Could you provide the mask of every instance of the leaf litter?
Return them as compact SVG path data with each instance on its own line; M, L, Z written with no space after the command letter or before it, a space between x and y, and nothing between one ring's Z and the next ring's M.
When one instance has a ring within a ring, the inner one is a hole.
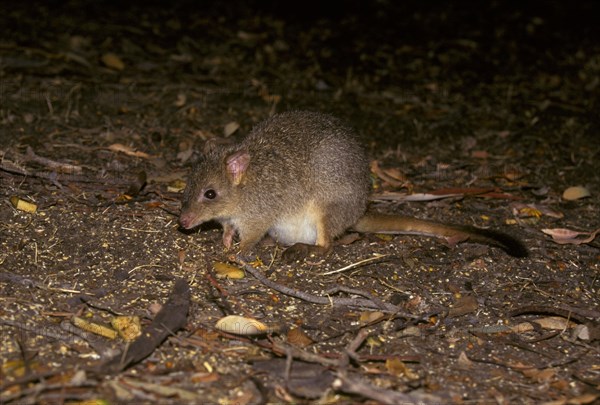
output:
M108 16L114 24L86 23L84 9L44 26L25 4L0 17L2 26L27 28L9 30L0 50L2 69L1 197L6 206L21 201L36 203L35 213L10 208L1 212L0 288L3 365L0 401L9 403L41 401L180 402L334 402L526 402L591 403L598 397L588 389L598 386L598 315L596 275L598 271L597 202L590 194L598 188L596 122L592 119L597 100L596 42L563 27L564 15L582 10L578 5L546 7L532 16L499 4L461 15L450 9L443 16L422 4L374 3L358 11L351 5L313 26L266 8L257 14L245 4L230 10L182 6L180 10L125 4L97 9L92 22ZM176 217L185 175L208 141L232 144L269 113L290 109L330 111L359 129L375 162L373 184L392 197L373 200L375 209L440 220L502 228L525 239L533 257L514 261L489 248L470 245L447 247L432 239L353 234L341 240L326 259L289 266L279 262L281 246L260 245L256 267L243 267L245 278L218 278L212 264L231 259L220 245L220 234L211 223L188 235L177 228ZM138 317L145 338L136 343L100 338L73 326L68 320L89 310ZM217 320L233 315L267 324L271 333L245 337L216 330ZM569 184L585 184L574 199L564 198L563 191ZM543 235L542 229L552 229L563 245ZM512 62L509 72L497 64L499 56ZM509 319L517 308L529 319ZM404 27L412 35L394 35L395 28ZM32 9L50 16L47 4ZM497 37L486 37L492 23ZM172 288L181 279L189 288ZM561 75L546 71L560 65ZM52 12L68 13L69 4ZM515 22L529 28L514 31Z

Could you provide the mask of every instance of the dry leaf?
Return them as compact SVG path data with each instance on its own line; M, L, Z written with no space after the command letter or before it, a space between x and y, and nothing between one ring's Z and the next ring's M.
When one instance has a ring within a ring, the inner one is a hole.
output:
M235 315L231 315L220 319L216 324L216 329L229 333L248 336L266 334L271 330L267 325L254 319Z
M529 217L540 218L542 215L541 211L533 207L529 206L525 206L518 210L517 213L518 217L523 218Z
M16 196L11 196L9 200L15 209L26 212L31 213L35 213L37 209L37 205L26 201Z
M589 243L595 239L600 230L599 228L592 232L586 232L574 231L569 229L563 228L555 228L553 229L542 229L542 232L551 236L554 242L561 244L574 244L576 245Z
M159 313L162 309L162 304L158 303L154 302L156 303L152 303L148 306L148 310L149 310L151 314L155 315Z
M521 370L522 374L527 377L537 382L547 382L551 380L556 374L556 370L554 368L538 369L532 368L534 369L527 369Z
M515 181L523 177L525 174L522 170L517 167L511 166L507 166L509 167L505 167L503 174L506 179L510 181Z
M181 163L185 163L191 157L194 152L195 151L191 148L178 152L177 157L180 161Z
M410 326L398 332L398 337L419 337L423 334L421 329L418 327L414 326Z
M86 331L105 337L109 339L116 339L117 335L117 331L104 325L99 324L88 321L82 318L74 315L71 319L71 323L75 326Z
M389 184L393 187L402 187L407 181L405 176L397 169L383 169L379 167L379 163L377 160L373 160L370 166L371 172L375 174L378 178L384 182Z
M424 304L422 297L418 295L414 295L410 300L406 302L405 306L406 310L411 311L419 311L420 309Z
M75 402L75 404L84 405L111 405L108 401L104 399L97 398L95 399L88 399L82 402ZM82 383L79 383L79 384L71 382L71 384L75 386L82 385Z
M468 357L464 351L462 351L459 356L458 359L458 365L463 369L470 369L473 365L474 363Z
M517 371L530 370L535 368L533 365L524 363L518 360L507 360L509 361L505 363L506 366L511 368ZM495 359L499 360L498 358Z
M564 214L561 212L547 206L535 204L533 204L532 207L538 210L544 215L554 218L558 218L559 219L564 217Z
M480 198L493 199L501 199L516 200L522 198L508 193L500 192L489 192L487 193L475 195Z
M127 342L131 342L141 335L142 329L140 320L138 316L120 316L114 317L111 321L111 326L116 329L119 334L123 340Z
M126 154L130 156L138 157L143 158L150 158L151 156L146 153L142 152L136 151L131 147L118 143L116 143L109 146L108 145L108 149L114 152L118 152Z
M101 59L105 66L106 66L112 69L120 71L124 69L125 65L121 59L116 54L112 53L107 53L103 55L102 55Z
M382 344L382 342L377 338L373 336L369 336L366 340L365 344L371 349L375 348L376 347L380 347Z
M200 383L208 383L217 381L221 378L220 377L218 373L211 372L205 373L198 372L191 375L190 380L191 382Z
M569 322L567 319L560 317L545 317L537 319L530 321L536 323L545 329L558 330L562 330L576 326L573 322Z
M127 387L117 380L107 380L107 386L111 388L112 391L118 400L123 403L131 403L135 397L131 391L131 387Z
M404 183L408 181L408 180L405 174L399 169L395 167L391 167L393 168L389 168L383 169L385 174L394 179L398 181L400 181Z
M180 179L176 179L168 184L167 187L167 191L172 192L178 193L184 190L186 186L186 182Z
M471 153L471 157L481 159L486 159L490 156L488 152L484 150L473 150Z
M185 249L180 249L178 252L178 262L181 267L183 265L185 261L186 253L187 253Z
M532 217L539 218L543 215L549 216L553 218L563 218L564 214L561 212L549 207L544 205L534 204L524 204L519 202L515 202L510 204L513 214L514 215L520 218L525 218Z
M478 308L479 305L475 296L467 295L457 300L454 305L449 311L448 316L451 317L456 317L475 312Z
M397 376L404 376L410 380L414 380L419 378L418 374L413 371L402 361L399 358L395 357L386 360L386 368L388 372L392 375Z
M289 343L295 346L300 347L305 347L311 345L313 341L301 328L295 328L290 330L287 334L287 338Z
M593 392L595 393L589 392L591 393L586 393L578 396L569 398L567 403L567 401L563 402L566 404L573 405L580 405L593 404L600 396L600 394Z
M591 195L590 191L586 188L582 186L574 186L566 189L563 193L562 198L566 200L575 200L591 196Z
M530 323L536 323L544 329L551 330L563 330L574 327L575 324L562 317L546 317L528 321L530 322L523 322L516 325L510 327L511 330L516 333L522 333L532 331L536 328Z
M225 125L224 130L224 136L227 137L231 136L233 134L238 130L240 126L238 122L233 121Z
M178 93L176 99L173 104L177 107L182 107L186 104L187 98L185 93Z
M574 331L573 336L577 338L582 340L589 341L591 336L590 329L588 325L577 325L574 329Z
M392 192L385 192L372 195L370 200L391 201L430 201L448 198L453 197L462 196L462 194L444 194L440 195L428 193L416 193L412 194Z
M363 325L369 324L378 320L384 317L384 313L379 311L363 311L365 312L361 312L359 320L360 324Z
M227 263L217 262L213 264L217 279L218 278L241 279L245 277L244 271L238 267Z

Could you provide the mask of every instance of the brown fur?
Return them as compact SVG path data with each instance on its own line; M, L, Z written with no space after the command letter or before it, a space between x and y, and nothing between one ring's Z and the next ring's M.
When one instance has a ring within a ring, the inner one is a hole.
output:
M241 251L248 252L267 234L286 245L300 244L305 252L307 246L316 245L319 252L329 251L332 240L351 227L362 232L415 233L442 237L455 242L466 240L499 246L515 256L522 256L527 253L522 244L512 237L498 232L469 227L443 224L400 216L389 216L373 213L365 215L370 188L368 159L353 130L334 117L312 112L295 111L276 115L258 124L240 144L228 147L217 147L202 156L193 170L183 198L180 224L187 230L209 220L216 220L224 226L223 242L229 248L235 233L239 235Z

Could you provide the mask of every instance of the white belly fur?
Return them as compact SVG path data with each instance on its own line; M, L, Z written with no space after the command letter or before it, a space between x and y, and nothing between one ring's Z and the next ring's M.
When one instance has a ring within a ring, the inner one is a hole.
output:
M318 219L312 204L308 204L303 210L295 215L282 218L269 230L269 235L280 243L288 246L297 243L316 244L317 238L317 223Z

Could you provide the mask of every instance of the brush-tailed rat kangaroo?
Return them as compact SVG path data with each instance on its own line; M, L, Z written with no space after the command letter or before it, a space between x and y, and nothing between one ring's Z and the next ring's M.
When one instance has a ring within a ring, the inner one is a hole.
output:
M388 215L371 212L366 213L370 186L369 161L353 129L331 116L313 112L293 111L272 116L256 126L242 142L234 146L215 147L200 158L192 172L183 197L182 209L179 221L183 228L190 229L213 219L223 225L223 243L228 248L232 247L234 235L238 233L241 253L248 253L267 233L279 242L290 247L284 253L284 258L290 260L309 253L327 253L334 239L348 229L364 232L427 235L445 238L454 242L465 241L483 243L501 248L513 256L524 257L528 252L520 241L504 233L468 226L446 224L397 215Z

